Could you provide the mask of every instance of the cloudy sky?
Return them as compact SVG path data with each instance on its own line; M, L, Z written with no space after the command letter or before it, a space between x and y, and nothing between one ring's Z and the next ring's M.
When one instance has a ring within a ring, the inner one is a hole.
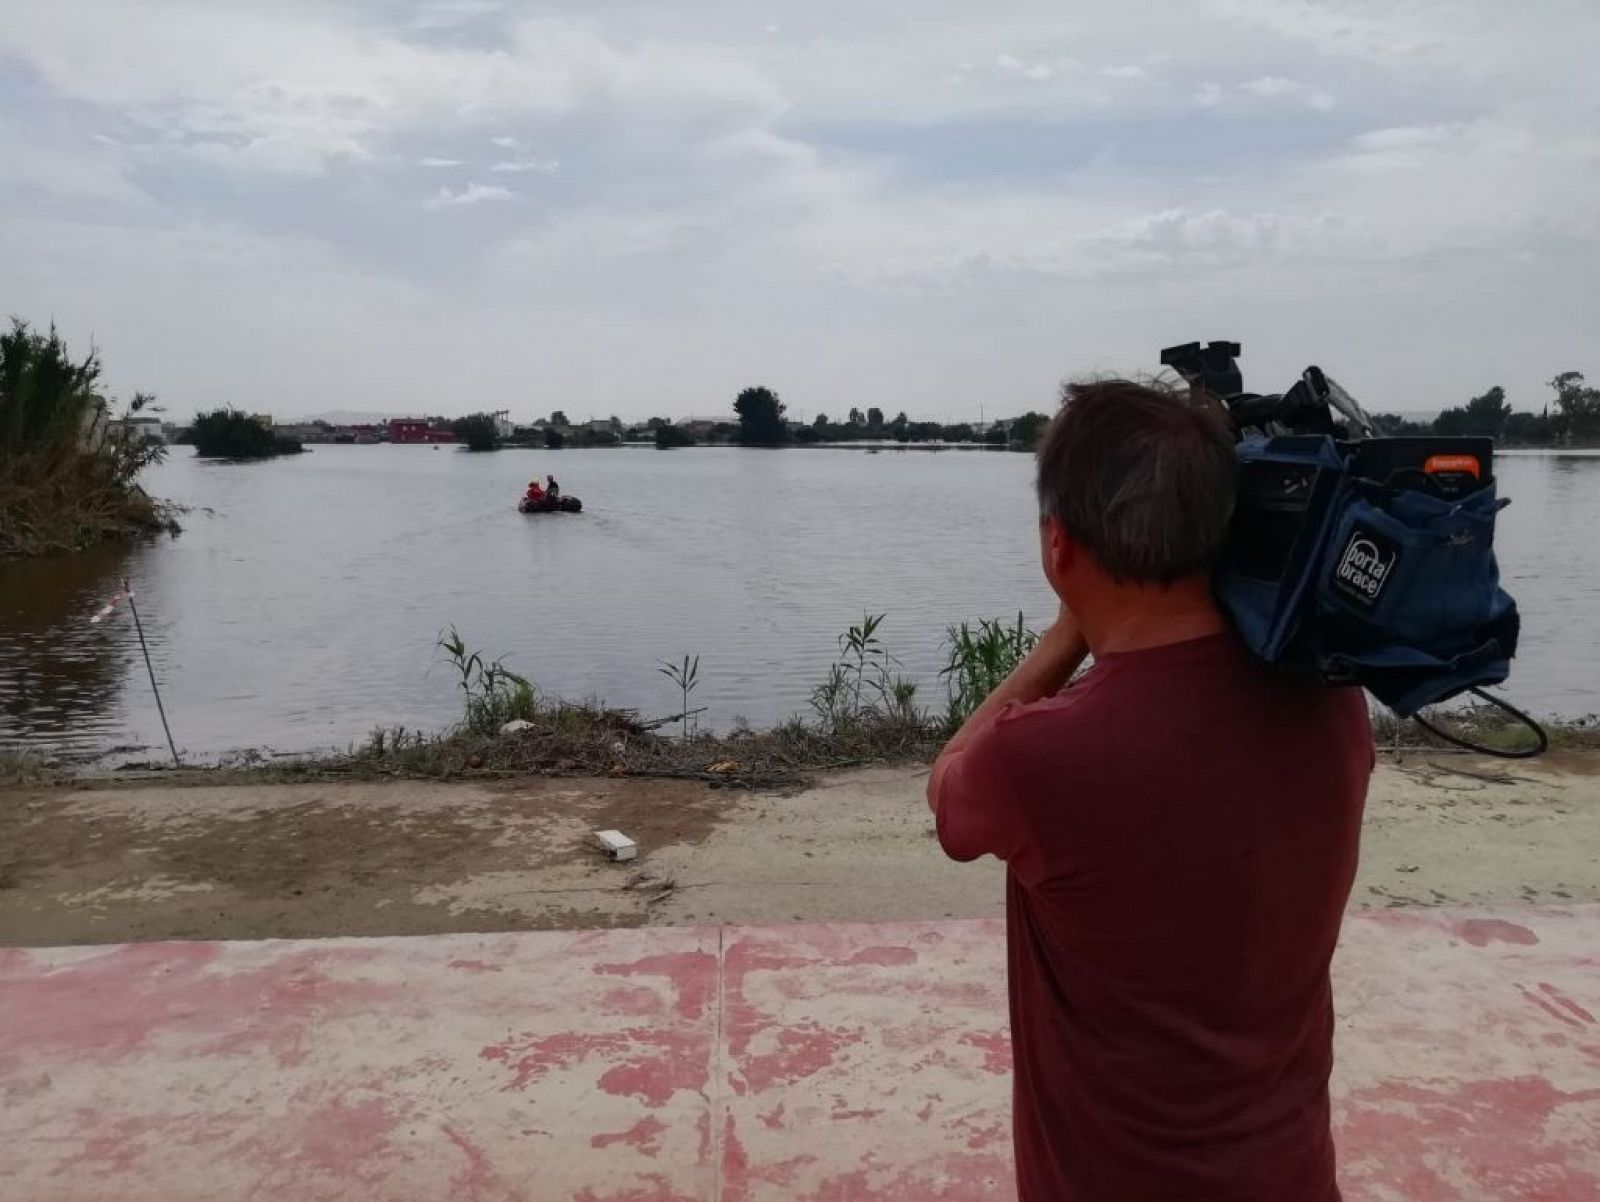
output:
M1197 336L1245 342L1248 383L1281 388L1305 362L1319 361L1376 410L1434 409L1499 382L1531 408L1556 370L1600 368L1600 7L1592 0L1030 0L1020 3L712 0L356 1L0 0L0 308L100 345L114 391L156 390L175 415L226 402L289 417L327 409L641 416L725 411L741 385L767 382L802 416L861 405L953 418L1047 406L1064 375L1153 368L1158 347Z

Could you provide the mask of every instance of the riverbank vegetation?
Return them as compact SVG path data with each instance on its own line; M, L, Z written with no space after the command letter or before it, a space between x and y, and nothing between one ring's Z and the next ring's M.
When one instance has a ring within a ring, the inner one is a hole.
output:
M726 733L700 729L690 702L704 679L700 656L691 654L656 665L676 689L680 712L652 720L593 701L577 702L549 697L498 661L470 648L453 628L440 639L440 647L456 674L463 694L462 718L440 734L381 728L341 761L307 764L311 770L446 777L463 774L557 773L677 777L748 787L794 783L817 771L866 764L928 760L964 715L952 699L933 709L926 708L880 637L886 615L867 614L838 638L839 654L811 693L809 712L760 732L737 720ZM969 681L980 668L962 666L973 645L950 643L948 673ZM1004 651L992 648L989 670L1000 670ZM998 621L983 627L1011 629Z
M453 628L439 643L460 681L464 706L458 724L441 734L381 729L334 767L342 772L428 776L554 774L676 777L740 787L767 787L796 783L819 771L872 764L927 763L983 699L1010 674L1038 641L1022 615L949 626L944 639L943 698L929 706L883 640L886 614L866 614L838 637L838 654L811 692L808 710L768 730L752 730L739 720L725 733L700 728L692 701L709 676L696 654L655 666L675 687L680 712L650 720L596 701L574 702L545 696L532 682L468 647ZM1454 706L1429 712L1433 723L1483 746L1512 749L1527 745L1527 731L1491 707ZM1379 750L1450 751L1419 726L1379 711L1373 722ZM1592 716L1547 723L1552 749L1600 751L1600 723Z
M103 541L176 528L170 508L152 499L137 483L142 472L165 456L165 445L136 431L126 420L152 408L154 397L137 393L119 417L113 417L110 404L97 390L102 367L95 351L75 359L53 326L44 334L15 319L0 337L0 559L82 549Z
M652 438L657 449L667 450L695 445L696 440L690 432L681 427L663 420L654 426Z
M299 440L277 434L266 420L232 408L223 408L197 415L184 440L193 445L199 457L233 460L256 460L303 452L304 448Z
M453 627L438 642L460 691L461 709L458 720L441 732L382 726L343 754L266 759L257 752L238 753L215 767L174 770L158 762L123 764L123 768L157 771L163 780L254 780L512 777L526 775L660 777L699 780L717 787L765 788L797 785L826 770L876 765L927 764L992 689L1003 681L1038 641L1022 615L951 625L944 639L943 698L930 705L882 640L885 614L867 614L838 637L838 655L812 689L806 710L766 730L754 730L738 717L724 731L701 727L697 693L703 684L715 694L715 670L694 653L656 663L654 670L670 680L679 711L652 718L593 699L576 701L544 693L532 681L468 645ZM1526 729L1494 707L1458 704L1427 711L1430 722L1477 745L1512 750L1530 745ZM1459 755L1415 723L1374 711L1373 737L1380 753ZM26 752L0 753L0 788L74 783L71 770ZM1600 753L1600 715L1543 720L1554 755Z

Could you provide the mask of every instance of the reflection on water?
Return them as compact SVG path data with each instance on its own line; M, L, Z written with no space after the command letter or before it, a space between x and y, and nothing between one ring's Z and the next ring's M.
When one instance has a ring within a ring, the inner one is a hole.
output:
M133 581L179 747L201 755L254 745L293 749L346 744L383 722L433 729L454 717L458 700L433 644L441 629L456 623L470 643L500 655L554 694L599 697L653 714L673 712L672 685L652 670L658 660L699 652L702 682L695 698L721 726L739 714L760 725L799 711L835 651L835 635L865 610L889 610L883 638L937 705L940 633L954 620L1025 612L1037 624L1055 610L1038 572L1030 460L1005 454L737 450L504 452L486 457L424 447L323 447L295 459L249 466L201 463L181 453L153 474L152 491L195 506L181 538L69 558L0 566L0 743L26 742L53 752L90 752L125 743L157 748L161 733L126 612L98 627L86 620L127 574ZM1502 570L1524 613L1523 645L1508 694L1542 712L1584 713L1599 709L1600 645L1591 635L1600 593L1600 456L1505 455L1498 474L1514 504L1501 516ZM552 471L587 505L584 515L522 516L512 506L526 479Z
M131 661L129 644L111 627L90 625L88 619L119 587L139 551L125 546L105 546L79 555L50 557L0 567L0 664L5 680L0 689L0 735L7 743L41 737L50 741L98 730L106 712L115 706Z

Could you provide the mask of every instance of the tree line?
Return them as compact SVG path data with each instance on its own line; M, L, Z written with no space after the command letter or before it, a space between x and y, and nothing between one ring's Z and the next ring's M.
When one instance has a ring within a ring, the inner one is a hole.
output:
M554 410L548 420L502 435L493 414L474 413L454 420L450 428L470 451L494 450L504 445L548 448L614 446L644 434L661 450L711 443L763 446L871 441L971 443L1032 449L1050 418L1036 411L980 428L971 423L913 422L903 410L889 419L879 407L851 408L840 422L820 413L809 423L790 422L786 417L786 406L775 391L765 385L742 389L734 402L734 420L692 424L693 429L664 416L652 417L640 426L626 427L615 415L609 421L571 426L564 411Z
M645 432L661 450L708 442L763 446L874 441L975 444L1033 450L1049 421L1048 414L1032 411L985 425L912 420L904 410L889 418L881 407L851 408L838 421L823 412L804 424L787 420L787 407L774 389L759 384L742 390L734 401L734 419L691 430L665 417L651 417L642 430L625 428L620 419L572 426L564 412L556 409L547 421L502 435L493 414L470 414L451 423L454 433L470 450L491 450L503 445L550 448L612 446ZM1498 385L1429 421L1416 421L1392 413L1374 416L1379 432L1390 435L1482 435L1510 445L1551 446L1600 443L1600 389L1588 386L1582 373L1569 370L1547 382L1555 395L1538 413L1515 411ZM231 435L240 431L243 415L230 413L224 423L221 412L201 418L214 420ZM224 449L203 452L245 457L238 438L229 438ZM281 453L287 446L263 453Z
M1458 406L1446 409L1432 422L1411 421L1395 415L1378 415L1373 419L1382 433L1393 435L1474 435L1491 437L1506 444L1532 446L1580 445L1600 442L1600 389L1587 385L1583 374L1576 371L1561 372L1547 383L1555 395L1537 413L1513 410L1503 387L1496 386Z
M903 410L890 419L879 407L850 408L841 422L819 412L810 423L794 424L785 420L786 407L775 392L764 385L744 389L737 397L734 408L738 419L738 440L745 445L777 446L792 442L803 444L890 440L903 443L935 442L1033 446L1049 419L1045 414L1029 413L1018 418L994 423L981 430L970 423L942 423L935 421L912 421Z
M810 423L796 427L784 419L785 407L775 391L763 386L744 389L735 402L738 441L748 445L889 440L903 442L981 443L1033 450L1050 418L1045 413L1031 412L995 423L980 431L970 424L910 420L903 410L888 420L880 408L851 408L842 422L819 413ZM1509 445L1536 446L1587 445L1600 443L1600 389L1588 385L1582 372L1566 371L1547 381L1554 395L1537 413L1513 410L1503 387L1496 386L1458 406L1447 408L1431 421L1415 421L1390 413L1373 417L1380 434L1396 435L1486 436Z

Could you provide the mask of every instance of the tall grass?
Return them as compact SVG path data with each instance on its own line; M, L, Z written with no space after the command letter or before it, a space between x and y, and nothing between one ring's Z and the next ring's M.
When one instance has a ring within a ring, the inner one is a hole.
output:
M50 779L50 774L42 759L35 754L24 750L14 751L0 751L0 786L6 787L31 785L45 782Z
M670 678L680 691L681 703L682 738L687 741L690 735L690 695L699 683L699 654L692 657L685 655L680 663L668 661L660 661L657 672Z
M470 650L453 625L448 633L440 636L437 646L444 651L457 674L464 704L461 730L472 734L493 736L507 722L519 719L531 721L539 714L538 698L531 682L503 666L503 659L488 660L480 651Z
M838 637L840 655L811 694L811 706L826 733L834 734L866 724L889 724L897 726L920 726L926 719L916 703L917 683L897 673L899 662L885 647L878 633L887 614L867 614Z
M162 443L125 436L112 425L109 404L95 391L102 369L94 350L76 360L53 326L45 334L14 318L8 331L0 334L0 558L80 548L109 537L172 526L170 514L137 486L139 473L166 455ZM153 403L153 397L136 393L123 416L141 412Z
M1016 667L1037 644L1038 634L1027 627L1020 611L1013 624L997 619L980 619L975 628L965 621L946 629L947 662L940 674L946 681L948 696L946 719L952 728L959 726Z

